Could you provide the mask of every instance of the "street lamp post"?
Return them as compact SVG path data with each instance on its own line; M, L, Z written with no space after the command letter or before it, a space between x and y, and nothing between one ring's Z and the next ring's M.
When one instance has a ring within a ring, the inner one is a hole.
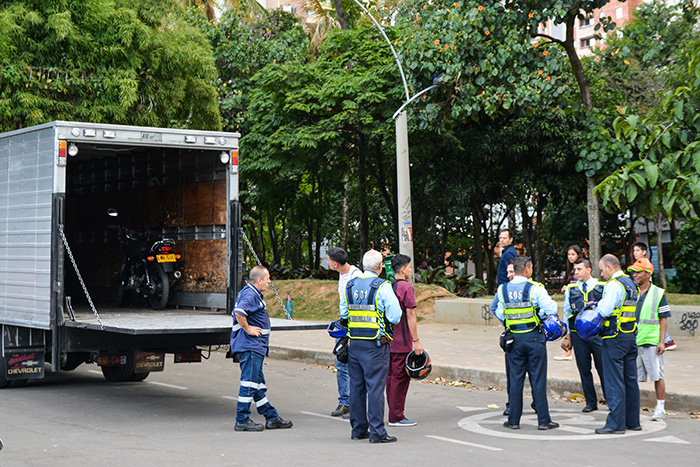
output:
M404 110L407 105L424 93L440 85L437 81L431 86L411 97L406 81L404 72L401 63L395 50L382 27L364 6L357 0L353 1L365 12L379 30L389 46L398 66L401 76L406 96L406 101L393 116L396 127L396 143L397 193L398 229L399 253L407 255L415 265L413 246L413 233L411 199L409 154L407 116ZM415 275L411 275L412 283Z

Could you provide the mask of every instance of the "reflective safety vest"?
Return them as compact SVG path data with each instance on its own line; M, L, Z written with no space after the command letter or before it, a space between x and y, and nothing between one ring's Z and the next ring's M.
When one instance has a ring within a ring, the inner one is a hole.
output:
M590 302L598 302L602 297L605 282L601 282L596 279L596 283L594 287L584 293L578 281L575 283L568 285L569 297L569 303L572 313L568 321L570 332L577 332L575 328L575 320L578 313L582 311L585 306Z
M628 333L633 333L636 329L636 319L635 314L639 291L638 287L628 275L621 275L612 279L607 283L617 282L624 287L624 293L621 305L617 306L609 317L605 319L604 324L605 328L602 338L608 338L616 337L619 332Z
M375 340L384 335L391 339L390 327L386 323L384 315L384 310L379 310L377 302L376 293L379 287L387 281L377 277L370 277L364 278L358 277L350 280L346 287L345 298L348 311L348 330L350 339L354 339Z
M540 323L536 310L531 301L531 290L533 285L537 285L537 283L530 280L529 281L515 284L511 283L504 283L500 289L501 299L504 304L504 311L506 327L515 333L525 333L534 330Z
M657 345L661 342L660 327L660 320L658 314L658 309L665 292L665 290L652 284L651 285L645 296L640 313L638 323L637 345Z

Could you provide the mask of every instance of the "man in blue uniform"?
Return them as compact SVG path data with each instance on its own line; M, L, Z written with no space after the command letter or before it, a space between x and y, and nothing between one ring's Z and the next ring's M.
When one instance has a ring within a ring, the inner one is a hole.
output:
M603 279L607 281L603 291L603 298L598 302L597 311L605 319L602 340L603 354L602 356L606 387L606 397L610 411L604 427L594 430L599 434L624 434L626 429L638 431L642 429L640 423L640 398L637 377L637 369L636 322L635 315L638 292L637 286L628 276L624 275L618 258L608 253L600 259L599 266Z
M597 398L591 370L593 359L604 393L605 388L602 358L602 340L600 336L587 340L581 338L575 328L575 320L577 315L589 302L598 302L602 297L604 284L591 276L592 269L590 261L584 258L579 258L574 264L573 269L576 282L567 286L564 298L564 314L567 325L567 334L561 344L562 349L569 350L573 347L577 366L579 372L586 404L582 412L587 413L597 410Z
M509 392L510 412L504 426L511 429L519 429L523 405L523 389L526 372L530 376L537 413L539 430L547 430L559 427L558 423L552 421L548 409L546 382L547 361L546 348L546 340L541 323L543 317L557 314L557 306L542 285L531 280L533 269L532 260L527 256L518 256L512 260L515 275L511 281L500 286L497 292L498 300L495 316L513 333L513 346L507 353L511 386Z
M501 249L501 254L497 270L497 278L499 286L509 281L507 274L507 266L509 262L519 255L513 245L514 241L513 232L509 229L504 229L499 234L499 241Z
M240 363L241 372L235 431L263 431L263 425L253 422L250 418L250 403L254 401L259 414L265 416L265 429L292 428L292 422L281 418L266 397L267 389L263 372L263 361L268 352L270 328L270 323L262 293L268 289L271 283L269 271L261 266L256 266L250 271L249 282L238 294L233 311L233 325L230 346L235 361Z
M400 321L402 310L389 281L377 278L382 270L382 255L378 251L370 250L364 254L362 262L364 273L348 282L346 287L344 300L339 304L341 317L348 320L348 329L350 340L348 348L348 371L350 379L350 420L352 428L351 436L352 440L369 439L371 443L388 443L397 441L396 437L389 436L384 427L385 388L390 360L391 327Z

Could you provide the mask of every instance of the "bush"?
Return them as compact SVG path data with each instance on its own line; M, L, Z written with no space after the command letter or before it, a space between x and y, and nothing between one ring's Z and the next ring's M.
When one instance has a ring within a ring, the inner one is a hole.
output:
M673 289L677 290L683 293L692 293L696 294L700 293L700 281L697 280L700 276L700 219L694 218L687 221L683 224L677 237L674 242L675 255L674 256L674 265L676 268L676 275L672 280Z

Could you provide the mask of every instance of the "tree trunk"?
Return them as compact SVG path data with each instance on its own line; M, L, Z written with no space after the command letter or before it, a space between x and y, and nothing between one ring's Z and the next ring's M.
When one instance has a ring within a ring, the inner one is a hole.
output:
M336 17L341 29L345 30L349 29L348 22L347 24L346 14L340 0L333 0L334 8L336 12Z
M537 224L535 227L535 238L536 236L533 263L537 265L537 269L535 271L535 277L538 282L544 282L545 255L543 249L542 229L543 227L543 210L546 203L546 197L542 194L538 192L537 201L536 214Z
M475 268L475 278L479 279L485 282L484 274L481 239L481 233L480 224L477 211L472 208L473 232L474 255L473 257Z
M359 192L360 198L359 202L360 232L360 258L369 248L368 229L369 231L368 222L368 212L366 200L366 158L363 151L360 151L359 158Z
M273 254L273 259L272 264L281 265L281 261L279 249L278 238L276 232L276 224L274 215L271 211L267 216L267 222L268 234L270 238L271 245Z
M591 178L587 178L587 202L589 245L589 257L592 267L592 273L595 278L601 276L598 264L601 257L601 233L599 211L599 200L597 195L593 191L597 184L595 180Z
M523 237L522 241L526 251L526 254L532 256L533 252L532 231L532 219L529 214L526 202L522 201L520 204L520 208L523 226L522 233L523 231ZM515 244L515 238L514 241Z
M656 233L657 239L657 251L658 259L657 257L658 269L659 283L662 288L666 289L667 287L663 257L662 240L663 242L663 223L664 219L662 213L658 213L656 217L655 224Z
M580 91L584 109L588 114L593 108L593 104L591 95L590 82L586 75L580 59L576 51L575 44L574 32L576 28L576 19L579 15L579 10L576 9L569 12L566 19L566 39L562 44L567 54ZM600 272L598 265L601 254L600 210L598 197L593 191L597 183L593 178L587 177L587 204L589 248L589 259L592 265L592 272L595 277L599 277Z
M348 247L348 237L349 215L349 174L347 171L343 176L343 191L341 213L341 248L347 251Z

